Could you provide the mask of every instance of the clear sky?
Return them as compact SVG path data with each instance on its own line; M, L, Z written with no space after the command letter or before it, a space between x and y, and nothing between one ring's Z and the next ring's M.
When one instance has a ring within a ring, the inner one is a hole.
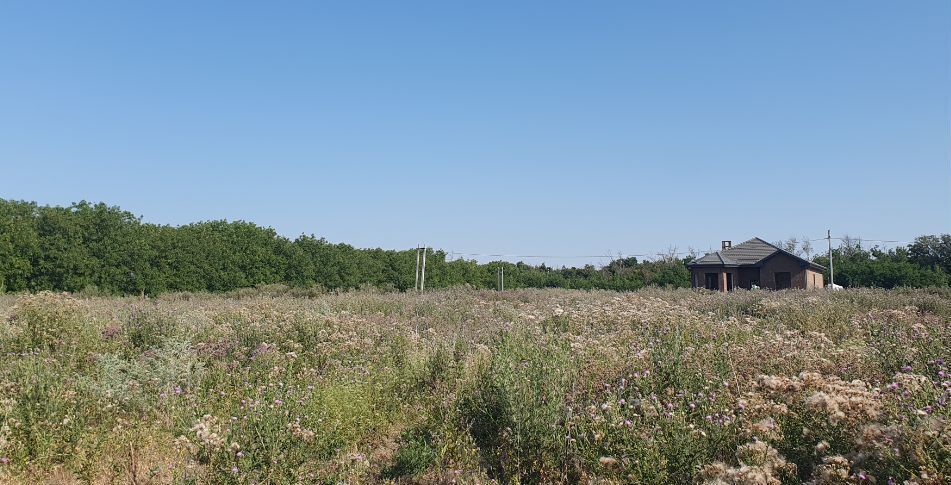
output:
M291 237L306 233L362 247L411 248L421 242L453 252L560 256L652 253L671 247L709 249L722 239L822 237L828 227L836 234L899 240L951 230L951 1L917 1L434 2L49 2L0 2L0 197L63 205L83 199L118 205L155 223L177 224L210 219L249 220ZM603 263L603 258L548 258L551 264Z

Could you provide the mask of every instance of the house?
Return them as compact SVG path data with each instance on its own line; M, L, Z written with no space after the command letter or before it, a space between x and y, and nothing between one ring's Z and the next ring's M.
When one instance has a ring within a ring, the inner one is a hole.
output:
M823 288L823 267L777 247L758 237L734 246L730 241L722 241L721 250L704 256L687 264L692 274L692 286L711 290L728 291L737 287L749 289L757 287L780 290L789 288L814 289Z

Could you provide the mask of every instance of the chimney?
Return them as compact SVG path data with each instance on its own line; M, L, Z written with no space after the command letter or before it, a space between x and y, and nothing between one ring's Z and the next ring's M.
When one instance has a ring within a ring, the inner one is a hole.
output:
M721 241L721 250L731 249L731 241L729 240L725 240Z

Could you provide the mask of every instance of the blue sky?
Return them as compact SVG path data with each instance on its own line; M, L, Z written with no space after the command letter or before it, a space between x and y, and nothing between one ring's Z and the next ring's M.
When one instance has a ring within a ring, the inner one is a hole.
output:
M118 205L156 223L177 224L210 219L249 220L292 237L305 232L364 247L407 248L422 242L454 252L561 256L653 253L670 247L708 249L723 239L821 237L829 227L836 234L900 240L951 229L951 1L689 2L2 2L0 15L0 197L63 205L83 199ZM602 263L604 258L548 258L551 264Z

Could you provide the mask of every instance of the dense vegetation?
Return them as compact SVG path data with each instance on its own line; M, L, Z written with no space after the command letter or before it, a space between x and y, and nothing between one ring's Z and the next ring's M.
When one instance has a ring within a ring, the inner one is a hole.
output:
M145 223L131 213L103 204L78 203L67 207L40 206L34 203L0 199L0 289L8 292L53 290L105 294L156 294L179 291L219 292L270 284L282 284L296 288L337 290L369 286L402 291L413 287L416 250L358 249L305 234L293 240L278 235L274 230L247 222L207 221L177 227ZM633 290L647 286L689 287L691 277L683 264L691 259L672 256L653 261L640 261L635 258L616 259L604 267L560 268L499 261L482 264L472 260L448 260L445 252L436 250L427 257L427 288L443 288L467 284L476 288L495 288L497 268L504 266L506 288L548 288ZM951 235L920 237L913 245L898 250L862 249L861 244L848 243L836 250L836 282L848 286L899 287L946 286L951 265ZM825 265L825 256L815 260Z
M77 203L69 207L38 206L34 203L0 200L0 286L9 291L33 290L91 291L107 294L157 294L173 291L203 291L218 292L275 283L301 288L348 289L366 286L402 290L413 288L417 250L358 249L346 244L332 244L321 238L303 235L291 241L272 230L247 222L207 221L176 227L144 223L129 212L102 204ZM504 265L506 288L532 287L599 288L630 290L648 285L689 286L689 275L681 260L672 259L656 262L641 262L633 258L618 260L602 270L592 267L555 269L521 263L496 262L481 264L471 260L448 260L445 252L437 250L427 254L426 285L430 288L442 288L467 284L479 288L495 287L497 268Z
M870 290L709 293L648 289L628 293L529 289L502 292L459 289L439 290L425 294L361 291L296 298L252 289L227 295L168 294L144 300L137 297L82 298L59 293L0 295L0 483L369 483L397 480L403 483L536 483L945 484L951 482L951 290Z

